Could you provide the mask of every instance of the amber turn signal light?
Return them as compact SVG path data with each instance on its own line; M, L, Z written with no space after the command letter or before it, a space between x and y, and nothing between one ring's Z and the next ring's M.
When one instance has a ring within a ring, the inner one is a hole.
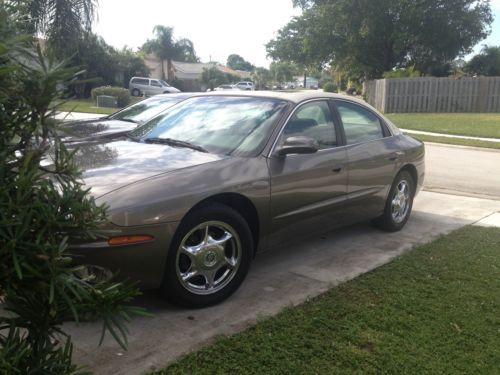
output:
M108 240L108 244L111 245L120 245L133 244L152 241L155 237L148 235L133 235L131 236L119 236L113 237Z

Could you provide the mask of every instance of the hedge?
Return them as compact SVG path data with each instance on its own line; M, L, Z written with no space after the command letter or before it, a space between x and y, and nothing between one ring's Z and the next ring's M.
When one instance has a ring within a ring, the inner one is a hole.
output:
M91 95L93 100L96 101L96 97L99 95L106 95L113 96L117 98L119 107L123 107L131 103L131 98L128 89L120 87L104 86L100 86L102 87L97 87L91 90Z
M323 89L324 92L337 92L337 86L332 82L328 82L324 84Z

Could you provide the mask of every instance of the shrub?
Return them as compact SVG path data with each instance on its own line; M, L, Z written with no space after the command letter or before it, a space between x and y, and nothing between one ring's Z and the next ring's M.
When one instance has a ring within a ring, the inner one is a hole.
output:
M92 279L93 273L84 273L87 268L75 266L67 245L69 238L94 239L106 216L106 207L97 204L82 183L79 170L73 159L74 155L58 137L57 124L53 118L55 108L50 104L61 100L60 95L65 86L74 81L76 69L71 69L44 56L39 47L34 51L31 39L20 35L15 23L15 15L8 13L0 1L0 103L0 299L3 311L0 315L0 374L42 374L63 375L76 373L77 366L72 363L72 348L71 337L65 333L62 324L67 321L103 319L103 334L107 329L122 346L126 346L126 324L132 315L143 311L126 305L138 292L133 286L108 279Z
M327 82L323 87L323 91L326 92L330 92L334 93L337 92L338 89L336 85L332 82Z
M131 98L128 89L123 88L119 87L107 86L100 86L102 87L97 87L91 90L91 95L93 100L96 101L96 97L100 95L105 95L112 96L117 98L119 107L123 107L131 103Z

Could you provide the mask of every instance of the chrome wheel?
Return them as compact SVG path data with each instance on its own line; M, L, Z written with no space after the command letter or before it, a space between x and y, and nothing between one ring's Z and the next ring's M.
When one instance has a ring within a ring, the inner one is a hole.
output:
M187 233L182 240L178 248L176 258L176 275L181 285L189 292L200 295L214 294L224 288L235 276L241 263L242 253L241 241L237 232L229 225L220 221L207 221L198 225Z
M400 223L404 221L409 211L410 205L410 187L409 183L405 180L401 180L398 184L393 195L391 203L391 210L392 218L395 223Z

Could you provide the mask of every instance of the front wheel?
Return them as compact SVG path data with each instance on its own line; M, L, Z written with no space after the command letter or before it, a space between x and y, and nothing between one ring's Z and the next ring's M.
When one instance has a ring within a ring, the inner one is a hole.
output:
M401 171L396 177L390 190L386 203L383 215L373 220L373 223L378 227L384 230L392 232L398 231L402 229L408 220L410 216L412 208L415 191L415 183L411 175L406 171Z
M141 94L140 90L136 89L133 89L132 92L132 96L137 97L141 95Z
M253 250L253 242L251 233L247 223L238 212L227 206L218 204L212 204L190 213L183 221L174 236L167 260L162 290L166 298L175 303L191 307L202 307L215 304L227 298L240 286L248 271Z

